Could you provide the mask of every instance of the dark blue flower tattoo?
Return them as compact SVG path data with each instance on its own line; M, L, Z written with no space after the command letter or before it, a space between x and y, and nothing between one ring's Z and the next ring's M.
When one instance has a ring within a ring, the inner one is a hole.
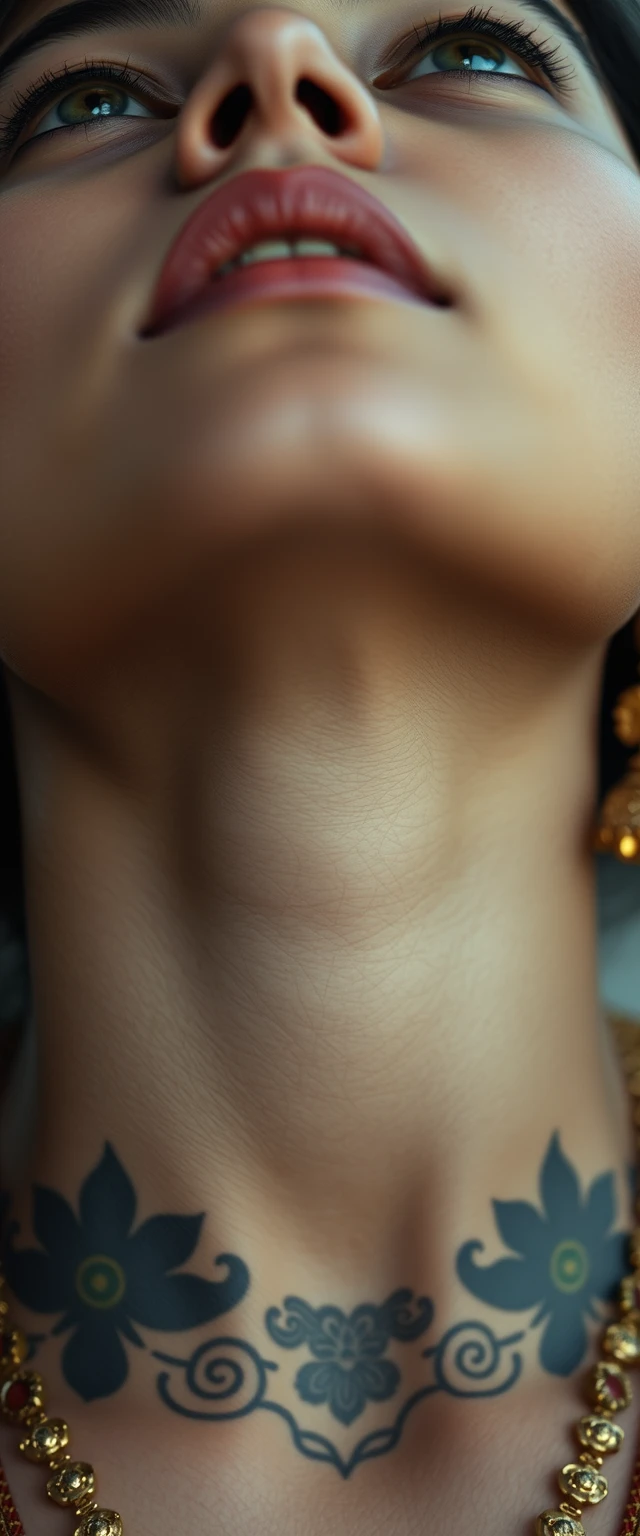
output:
M53 1189L35 1185L33 1197L33 1227L41 1249L14 1249L11 1242L20 1225L15 1221L8 1224L2 1246L8 1284L27 1308L42 1313L64 1313L51 1332L53 1336L74 1328L62 1354L62 1369L66 1379L85 1401L114 1394L128 1376L128 1361L121 1337L142 1348L145 1344L131 1321L151 1329L174 1332L194 1328L224 1314L244 1297L249 1285L249 1270L238 1256L222 1253L216 1262L227 1267L227 1277L214 1282L193 1274L169 1274L193 1255L205 1216L160 1214L148 1218L133 1232L137 1201L133 1185L109 1142L101 1159L81 1185L78 1220L69 1202Z
M484 1267L477 1267L476 1256L485 1246L477 1240L464 1243L457 1253L457 1272L464 1285L476 1297L496 1308L518 1311L538 1306L531 1327L548 1319L540 1341L540 1361L546 1371L566 1377L580 1364L588 1345L584 1316L601 1319L594 1302L610 1302L625 1270L625 1254L628 1232L609 1232L616 1218L614 1176L610 1171L595 1178L583 1199L575 1170L563 1153L557 1131L550 1142L540 1175L541 1212L528 1202L492 1200L494 1215L502 1241L519 1256L506 1258Z
M292 1350L305 1342L315 1359L301 1367L295 1378L295 1387L303 1401L316 1405L327 1404L333 1416L345 1425L350 1425L362 1412L368 1401L383 1401L394 1395L400 1383L401 1373L393 1362L382 1358L391 1338L402 1341L414 1340L428 1328L433 1316L433 1303L426 1296L414 1301L413 1291L402 1289L393 1293L383 1305L361 1304L348 1314L335 1306L328 1305L315 1309L300 1297L287 1297L284 1302L285 1320L281 1322L282 1313L278 1307L269 1308L265 1317L265 1323L273 1341Z

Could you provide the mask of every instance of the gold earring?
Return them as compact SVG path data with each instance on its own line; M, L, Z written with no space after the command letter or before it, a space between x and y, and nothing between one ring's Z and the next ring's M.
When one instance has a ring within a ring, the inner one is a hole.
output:
M640 752L636 752L629 762L625 776L607 795L600 810L594 831L592 846L593 851L610 853L623 862L640 865ZM640 684L635 684L620 694L613 711L614 731L619 740L628 747L640 745ZM640 650L640 612L634 624L634 637ZM640 674L640 661L637 668Z

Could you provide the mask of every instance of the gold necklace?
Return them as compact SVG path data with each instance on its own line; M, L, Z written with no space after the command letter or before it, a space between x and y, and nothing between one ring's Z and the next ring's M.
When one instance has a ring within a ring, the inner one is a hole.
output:
M535 1523L536 1536L586 1536L582 1520L585 1511L601 1502L607 1493L607 1481L601 1470L606 1456L618 1451L624 1436L613 1417L631 1403L632 1389L626 1368L640 1364L640 1189L636 1197L629 1252L631 1273L622 1279L618 1303L618 1319L605 1327L599 1358L588 1378L586 1393L591 1411L580 1418L574 1427L578 1443L577 1459L564 1465L557 1476L562 1497L557 1508L541 1513ZM46 1465L50 1473L46 1493L58 1505L69 1507L78 1523L73 1536L125 1536L120 1514L100 1507L94 1498L96 1479L92 1465L73 1460L68 1448L69 1430L64 1419L48 1417L44 1407L45 1386L39 1373L21 1368L29 1349L25 1334L11 1323L4 1293L6 1280L0 1267L0 1409L6 1419L24 1428L19 1448L26 1459ZM616 1015L607 1015L619 1048L633 1106L637 1166L640 1172L640 1026ZM619 1536L640 1536L640 1456L639 1452ZM0 1464L0 1536L25 1536L5 1477Z

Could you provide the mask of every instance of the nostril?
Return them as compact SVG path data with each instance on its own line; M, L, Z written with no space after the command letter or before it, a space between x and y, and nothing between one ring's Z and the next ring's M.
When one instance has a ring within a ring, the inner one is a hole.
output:
M328 135L334 137L341 133L347 125L346 117L339 105L333 97L310 79L302 78L298 84L296 92L297 100L308 109L318 126Z
M246 84L239 84L230 91L221 103L213 117L212 129L214 141L217 148L226 149L238 135L250 110L252 103L252 92Z
M234 87L225 97L215 112L212 122L212 135L216 147L222 149L229 147L241 130L253 104L253 96L249 85L242 83ZM347 117L333 96L307 77L299 81L296 92L296 98L310 113L321 130L332 138L338 136L347 127Z

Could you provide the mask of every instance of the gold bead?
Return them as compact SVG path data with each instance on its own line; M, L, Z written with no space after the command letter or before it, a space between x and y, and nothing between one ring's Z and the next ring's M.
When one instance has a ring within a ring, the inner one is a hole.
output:
M558 1510L543 1512L538 1518L536 1525L536 1536L585 1536L585 1530L580 1520ZM84 1536L84 1533L76 1532L76 1536Z
M0 1409L7 1418L14 1422L26 1422L44 1407L44 1382L38 1373L29 1371L13 1372L0 1386Z
M634 1319L640 1320L640 1278L636 1273L624 1277L620 1283L619 1300L620 1310L625 1317L628 1313L634 1315Z
M28 1354L29 1346L25 1334L17 1328L10 1328L0 1333L0 1372L17 1369L23 1362Z
M606 796L603 804L598 813L594 842L594 851L614 851L621 859L640 864L640 752L630 759L624 777Z
M620 694L612 713L615 733L620 741L627 746L633 746L640 743L640 685L634 684Z
M604 1352L622 1364L635 1365L640 1361L640 1335L628 1318L623 1323L611 1323L605 1331L602 1346Z
M103 1509L97 1509L84 1517L75 1531L74 1536L123 1536L123 1527L120 1515L114 1511ZM583 1530L572 1533L567 1532L567 1536L584 1536ZM562 1536L562 1532L557 1535Z
M631 1233L629 1243L629 1250L632 1269L640 1269L640 1228L634 1227Z
M606 1479L597 1469L577 1462L565 1465L559 1475L559 1484L562 1492L570 1497L578 1504L587 1504L592 1505L600 1503L606 1496L608 1492L608 1485Z
M19 1448L28 1460L35 1462L52 1461L69 1442L69 1428L64 1420L57 1418L45 1418L30 1430L30 1435L20 1442Z
M69 1461L47 1482L47 1493L54 1502L64 1506L76 1504L86 1493L92 1494L95 1483L95 1474L92 1466L86 1463Z
M597 1415L585 1415L577 1422L576 1431L579 1442L583 1445L594 1450L601 1455L618 1451L624 1438L624 1431L616 1424L604 1417Z
M628 1406L632 1398L631 1384L628 1376L619 1365L611 1361L599 1361L592 1370L588 1379L591 1398L598 1409L605 1409L615 1412Z

